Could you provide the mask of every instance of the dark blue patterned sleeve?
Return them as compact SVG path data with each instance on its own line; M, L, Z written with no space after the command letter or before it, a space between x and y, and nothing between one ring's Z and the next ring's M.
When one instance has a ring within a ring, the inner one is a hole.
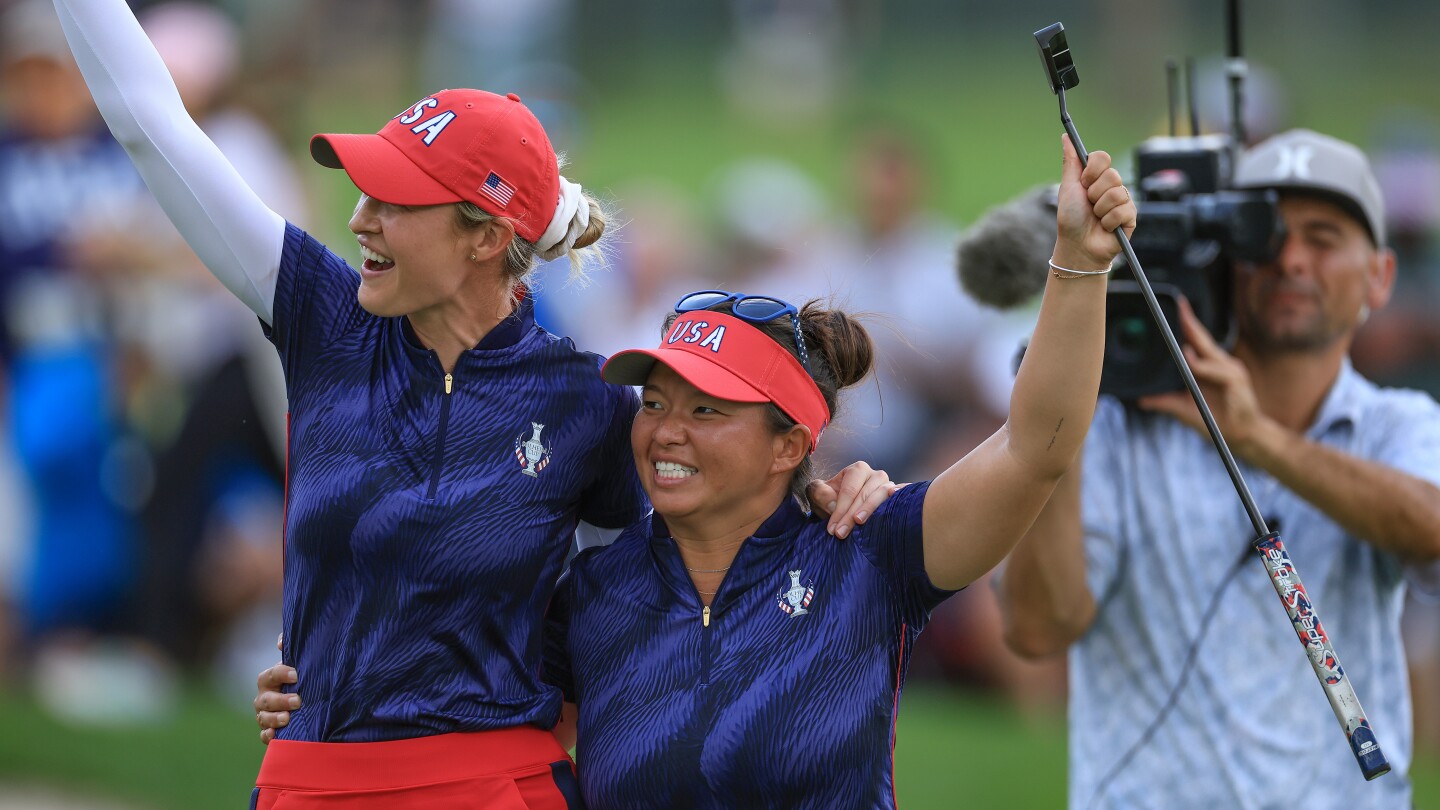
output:
M574 598L575 578L568 571L560 580L547 610L543 639L543 659L541 676L544 682L559 689L567 702L578 702L575 692L568 641L571 611Z
M365 313L356 300L360 279L357 272L322 244L294 225L287 223L274 303L274 324L265 329L267 337L277 347L288 382L293 383L304 371L305 364L337 335L352 327Z
M872 563L886 576L896 600L896 606L910 627L919 630L928 621L931 610L956 592L939 588L932 583L925 569L923 538L923 507L930 483L926 481L905 486L880 506L863 526L858 526L851 539Z
M583 496L579 516L581 520L594 526L608 529L623 528L640 519L649 511L649 505L638 478L631 446L631 428L640 404L638 394L628 386L606 386L612 396L613 410L605 434L597 450L596 477Z

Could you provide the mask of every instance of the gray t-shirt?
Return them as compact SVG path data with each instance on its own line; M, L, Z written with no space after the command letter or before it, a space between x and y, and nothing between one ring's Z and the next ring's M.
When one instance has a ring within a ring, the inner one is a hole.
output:
M1409 808L1412 710L1399 626L1407 571L1399 558L1363 542L1260 470L1241 464L1241 470L1262 514L1279 530L1394 771L1367 784L1256 553L1252 549L1215 612L1186 685L1169 717L1096 798L1100 782L1161 710L1214 591L1254 538L1253 528L1209 439L1169 417L1132 411L1103 396L1085 447L1082 503L1088 583L1099 605L1095 623L1070 652L1070 807L1075 808ZM1440 405L1423 393L1378 388L1345 364L1307 437L1357 457L1380 463L1440 485Z

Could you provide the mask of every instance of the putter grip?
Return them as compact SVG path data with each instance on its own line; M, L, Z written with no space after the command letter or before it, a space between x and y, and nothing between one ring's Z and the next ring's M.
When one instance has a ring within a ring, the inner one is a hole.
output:
M1354 756L1366 780L1373 780L1391 770L1376 740L1353 688L1341 665L1302 582L1290 559L1278 532L1271 532L1256 542L1255 547L1261 556L1274 587L1282 602L1315 673L1348 740Z

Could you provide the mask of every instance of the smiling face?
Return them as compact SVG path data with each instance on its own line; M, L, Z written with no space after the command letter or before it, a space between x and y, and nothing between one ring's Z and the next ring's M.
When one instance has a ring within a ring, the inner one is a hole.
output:
M474 284L478 275L476 264L468 259L474 251L475 234L463 232L457 225L455 206L451 204L417 207L392 205L363 194L348 225L359 241L363 260L358 301L367 312L382 317L419 314L444 305L456 299L467 285Z
M1278 257L1264 264L1239 263L1236 274L1235 306L1240 342L1260 354L1300 353L1347 347L1367 311L1381 308L1389 298L1394 272L1393 254L1374 247L1364 227L1337 205L1321 198L1293 195L1281 199L1280 208L1288 233Z
M664 364L656 363L641 393L642 406L632 426L632 448L641 481L657 513L662 516L673 531L701 535L726 531L768 518L788 492L791 474L808 450L808 434L800 427L777 434L770 420L768 404L735 402L706 395Z

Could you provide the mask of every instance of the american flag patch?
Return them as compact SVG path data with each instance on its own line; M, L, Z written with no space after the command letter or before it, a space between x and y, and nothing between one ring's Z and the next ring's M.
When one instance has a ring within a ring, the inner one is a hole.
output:
M479 191L496 201L502 207L508 205L515 192L515 188L503 180L498 174L491 172L480 187Z

